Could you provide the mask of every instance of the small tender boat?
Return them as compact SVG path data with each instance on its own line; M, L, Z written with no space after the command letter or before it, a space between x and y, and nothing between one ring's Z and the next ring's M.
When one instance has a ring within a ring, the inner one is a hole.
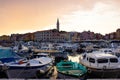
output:
M70 79L75 78L85 78L85 74L87 73L87 69L85 67L78 63L70 61L62 61L58 63L57 64L56 66L59 73L60 74L58 74L60 78L72 78Z

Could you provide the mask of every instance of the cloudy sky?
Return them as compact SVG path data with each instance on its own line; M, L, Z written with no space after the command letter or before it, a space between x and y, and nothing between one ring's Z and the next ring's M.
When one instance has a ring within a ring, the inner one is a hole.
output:
M0 0L0 35L9 35L13 33L22 33L33 32L43 30L56 28L56 22L58 17L60 21L60 30L69 31L79 31L77 32L87 31L89 30L94 32L104 34L117 31L115 30L119 28L120 28L120 0Z

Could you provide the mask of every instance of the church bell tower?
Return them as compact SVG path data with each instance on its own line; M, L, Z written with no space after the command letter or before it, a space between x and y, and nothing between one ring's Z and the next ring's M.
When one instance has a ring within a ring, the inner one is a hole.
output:
M59 25L59 19L57 17L57 21L56 26L58 31L59 31L59 27L60 23Z

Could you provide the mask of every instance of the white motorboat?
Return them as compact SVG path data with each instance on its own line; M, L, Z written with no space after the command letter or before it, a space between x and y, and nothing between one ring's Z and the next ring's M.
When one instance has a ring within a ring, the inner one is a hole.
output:
M14 79L23 78L23 79L30 78L35 78L37 73L37 71L42 71L42 73L43 73L47 72L52 65L52 58L48 57L41 57L32 59L28 60L24 60L24 59L18 61L6 63L2 64L1 62L0 66L5 70L8 77L9 78L16 78Z
M88 68L88 72L93 73L96 75L100 74L98 75L104 75L105 77L106 73L108 76L108 74L112 76L114 76L118 75L118 74L120 71L119 65L120 63L117 56L107 53L99 51L94 51L96 52L83 54L80 56L80 63L87 67Z

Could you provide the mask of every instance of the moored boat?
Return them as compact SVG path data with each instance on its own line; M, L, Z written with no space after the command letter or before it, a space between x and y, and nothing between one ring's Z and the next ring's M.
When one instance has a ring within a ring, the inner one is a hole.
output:
M4 47L0 46L0 65L3 65L4 63L13 62L17 60L23 59L19 56L14 52L13 52L12 48L8 47ZM7 78L6 72L5 71L7 67L5 66L0 66L0 78Z
M57 66L57 71L59 72L58 76L61 78L68 79L72 78L71 79L79 78L77 79L81 78L79 79L84 79L85 77L86 72L87 74L87 69L85 67L78 63L70 61L62 61L58 63L57 62L56 68Z
M52 65L53 59L49 57L41 57L37 58L34 58L29 60L25 59L22 59L17 61L5 63L1 63L0 66L6 68L4 69L9 79L10 78L15 78L16 79L21 78L25 79L26 78L33 78L38 77L36 75L38 71L42 72L42 74L48 71Z
M93 74L96 76L103 77L109 77L107 76L111 77L115 77L118 76L119 71L120 73L119 63L120 63L117 56L113 55L112 54L99 51L95 51L95 52L83 54L80 56L80 63L87 67L88 69L88 73Z

